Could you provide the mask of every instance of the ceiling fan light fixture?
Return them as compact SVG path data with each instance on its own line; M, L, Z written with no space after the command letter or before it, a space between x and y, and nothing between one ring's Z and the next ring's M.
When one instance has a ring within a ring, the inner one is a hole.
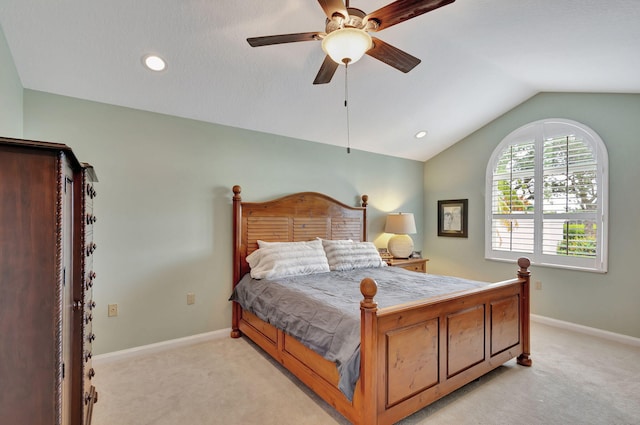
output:
M363 30L355 28L343 28L331 32L325 36L322 42L322 48L326 54L330 56L332 60L339 64L352 64L358 61L372 46L371 36Z

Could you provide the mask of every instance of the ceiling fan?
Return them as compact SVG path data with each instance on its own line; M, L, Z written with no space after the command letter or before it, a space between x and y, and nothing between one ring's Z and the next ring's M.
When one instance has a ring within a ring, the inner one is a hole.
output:
M349 7L349 0L345 3L341 0L317 0L327 16L324 32L308 32L247 38L248 43L253 47L305 41L322 40L322 48L327 54L312 84L325 84L330 82L340 63L347 65L360 59L365 53L405 73L411 70L421 62L419 59L369 34L371 32L377 32L451 3L456 0L397 0L367 15L360 9Z

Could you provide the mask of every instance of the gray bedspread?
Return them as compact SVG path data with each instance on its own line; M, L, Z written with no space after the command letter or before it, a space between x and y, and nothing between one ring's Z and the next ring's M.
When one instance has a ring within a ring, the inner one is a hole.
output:
M348 399L352 400L355 384L359 376L360 354L360 302L363 298L360 292L360 282L364 277L374 278L379 286L375 300L380 308L482 286L488 283L452 277L418 273L394 267L382 267L281 278L277 280L257 280L245 275L235 288L230 299L237 302L246 310L250 311L261 319L297 338L301 343L315 351L326 359L336 363L340 378L339 387Z

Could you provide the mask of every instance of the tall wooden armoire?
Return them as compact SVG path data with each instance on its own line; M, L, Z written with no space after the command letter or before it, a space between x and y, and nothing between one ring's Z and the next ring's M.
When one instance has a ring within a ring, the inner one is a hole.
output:
M97 394L91 382L94 372L91 366L91 344L95 337L92 332L92 288L95 276L93 269L93 253L96 247L93 241L93 199L96 195L93 184L97 181L93 168L87 164L79 162L70 148L63 144L0 138L0 417L2 423L21 425L73 425L90 424L93 406L97 401Z

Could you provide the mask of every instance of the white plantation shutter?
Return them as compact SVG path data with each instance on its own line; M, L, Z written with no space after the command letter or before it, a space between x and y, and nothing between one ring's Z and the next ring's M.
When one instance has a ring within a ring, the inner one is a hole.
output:
M500 260L514 260L523 255L528 256L535 264L606 272L607 247L606 243L607 221L607 175L608 159L605 145L596 133L581 124L567 120L544 120L524 126L508 135L494 151L487 168L486 230L485 253L486 258Z
M572 257L581 257L596 258L597 244L590 244L590 236L597 240L598 227L596 225L598 218L597 187L597 159L594 150L583 138L575 135L553 138L543 141L543 190L550 195L545 197L543 209L543 253L549 255L562 255Z
M493 249L510 252L534 253L534 198L527 195L533 192L533 187L535 174L535 157L534 153L535 143L530 141L516 143L506 146L499 156L493 172L492 181L492 245Z

